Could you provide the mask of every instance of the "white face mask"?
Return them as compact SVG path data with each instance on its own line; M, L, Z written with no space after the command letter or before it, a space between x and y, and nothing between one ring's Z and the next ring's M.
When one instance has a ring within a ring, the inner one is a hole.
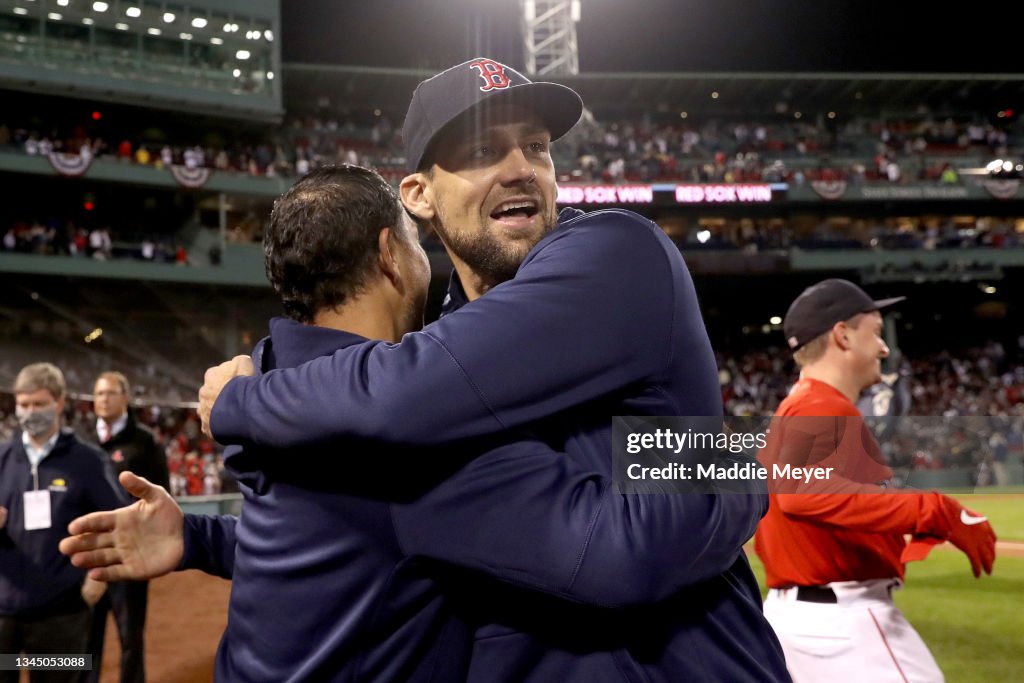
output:
M56 406L52 407L32 410L25 410L16 406L16 415L20 428L32 438L37 439L43 437L54 428L56 422L57 414Z

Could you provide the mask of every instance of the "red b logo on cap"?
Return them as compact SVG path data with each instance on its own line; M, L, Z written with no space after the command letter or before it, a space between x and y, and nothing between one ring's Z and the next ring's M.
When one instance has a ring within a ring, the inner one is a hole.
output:
M505 72L505 66L491 60L483 59L471 63L470 66L477 69L481 78L483 78L485 84L479 88L481 91L486 92L495 89L503 89L509 87L511 83Z

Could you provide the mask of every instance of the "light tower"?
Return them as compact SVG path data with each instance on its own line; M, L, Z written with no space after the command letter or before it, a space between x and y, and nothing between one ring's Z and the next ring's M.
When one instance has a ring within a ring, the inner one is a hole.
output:
M525 63L526 71L533 76L576 75L579 71L576 25L580 18L580 0L521 0Z

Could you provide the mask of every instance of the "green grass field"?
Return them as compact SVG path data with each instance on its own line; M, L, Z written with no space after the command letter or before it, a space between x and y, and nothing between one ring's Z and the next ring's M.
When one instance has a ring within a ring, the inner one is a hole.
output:
M895 601L928 645L943 671L948 683L1005 683L1024 680L1024 554L1007 552L998 555L992 576L973 578L968 560L958 551L947 546L934 550L925 561L908 564L905 588L896 593ZM973 510L988 516L1001 540L1024 542L1024 495L979 495L957 495L958 500ZM763 567L752 550L747 554L763 588L764 584Z

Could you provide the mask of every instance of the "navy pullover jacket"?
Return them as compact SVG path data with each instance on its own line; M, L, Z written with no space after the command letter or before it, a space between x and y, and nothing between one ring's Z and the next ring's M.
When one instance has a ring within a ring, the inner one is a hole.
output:
M722 415L717 372L690 278L679 252L656 225L628 211L610 210L584 215L564 212L559 226L533 249L514 278L396 344L366 341L292 369L230 381L214 408L212 426L218 441L244 444L257 470L275 467L272 449L288 449L276 467L327 469L350 467L367 442L394 444L391 468L422 467L425 451L406 447L448 446L496 432L517 441L473 461L422 497L433 515L417 511L395 525L423 544L405 550L477 570L450 582L455 568L428 568L462 618L478 626L468 676L470 681L788 681L780 647L762 614L759 589L741 550L767 506L766 495L617 495L611 482L611 415ZM204 541L189 541L210 561L229 566L227 520L206 520L219 529L195 529ZM522 437L526 428L564 453L547 452L540 441ZM443 458L434 452L434 472L445 470Z
M50 491L51 524L47 529L25 530L23 493L36 489L32 469L22 442L21 431L15 433L11 441L0 446L0 504L9 510L8 520L0 533L0 615L30 618L73 612L86 607L79 594L86 570L73 567L68 558L58 551L58 542L67 535L68 524L75 518L94 511L113 509L127 504L126 496L115 482L106 454L80 441L70 432L62 431L51 452L38 465L39 490Z

